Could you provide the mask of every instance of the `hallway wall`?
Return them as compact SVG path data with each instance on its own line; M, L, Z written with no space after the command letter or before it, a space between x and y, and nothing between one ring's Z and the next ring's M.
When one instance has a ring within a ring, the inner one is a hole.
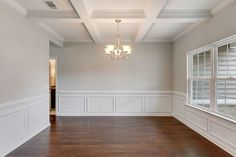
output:
M0 3L0 18L1 22L0 29L0 129L0 157L11 151L19 145L32 137L45 128L49 126L48 87L48 69L49 47L49 37L24 17L18 14L10 8L1 2Z

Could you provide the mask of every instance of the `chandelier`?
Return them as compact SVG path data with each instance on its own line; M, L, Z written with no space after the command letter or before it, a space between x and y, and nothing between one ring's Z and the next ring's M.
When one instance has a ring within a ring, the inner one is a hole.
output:
M121 41L120 36L119 24L121 21L120 19L116 19L115 21L117 24L117 33L116 38L114 44L108 45L106 45L105 51L107 56L111 59L113 60L117 60L128 59L129 55L130 55L132 50L131 46L127 45L123 45Z

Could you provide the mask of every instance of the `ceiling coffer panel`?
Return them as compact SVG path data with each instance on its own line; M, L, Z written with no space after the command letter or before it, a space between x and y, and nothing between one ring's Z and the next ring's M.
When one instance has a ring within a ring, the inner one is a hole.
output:
M63 38L65 42L79 42L84 41L105 42L112 42L116 36L117 28L115 22L115 18L120 18L122 21L120 25L120 34L123 41L136 42L149 42L172 41L177 38L186 33L186 32L202 22L212 18L212 14L221 8L230 4L228 0L11 0L13 1L27 10L27 18L43 26L48 26L46 30L50 30L49 33L56 32L51 34L57 34Z
M49 26L59 34L65 39L65 42L91 42L93 41L90 36L90 35L85 27L82 23L50 23Z
M73 6L71 5L70 0L17 0L18 3L28 10L55 10L53 9L62 10L74 10Z
M144 40L145 41L170 41L180 32L185 29L189 26L189 23L180 23L166 22L162 22L164 23L159 23L153 24L150 30L146 36Z
M96 23L95 25L100 36L101 40L106 41L114 41L115 38L117 33L117 25L114 20L114 22L112 23ZM140 24L138 23L122 23L121 21L120 26L120 36L123 41L134 41L135 39L136 34L138 30Z

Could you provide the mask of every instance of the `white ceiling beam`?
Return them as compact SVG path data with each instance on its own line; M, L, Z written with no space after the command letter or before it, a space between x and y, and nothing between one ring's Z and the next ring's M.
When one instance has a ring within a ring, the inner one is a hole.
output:
M49 23L71 23L69 24L78 23L83 23L81 19L79 18L74 19L76 18L28 18L31 20L37 23L42 23L40 22Z
M38 22L55 23L82 23L82 21L78 15L75 11L66 11L58 10L55 10L51 11L28 11L27 18L38 23Z
M181 11L175 10L168 10L166 11L161 11L155 22L155 23L164 22L178 22L189 23L193 23L205 21L210 19L211 17L212 19L211 11L209 10L196 10L192 11L190 10L186 11L182 10Z
M147 8L145 8L146 15L146 19L145 20L141 26L136 36L135 42L141 42L144 38L150 29L153 23L154 22L161 11L165 6L168 2L170 0L151 0Z
M143 23L145 20L145 18L118 18L121 19L122 23ZM95 23L115 23L115 19L118 17L114 17L112 18L94 18L91 20Z
M94 10L92 14L92 18L93 22L98 23L114 23L116 18L120 18L122 21L122 23L139 23L143 22L145 18L145 14L143 10L137 10L133 11L133 10L122 11L118 11L102 10Z
M144 39L143 42L149 42L153 43L158 42L170 42L173 40L171 39L160 39L162 38L158 39L159 38L155 39L151 38L153 39Z
M39 10L35 11L33 10L29 10L27 16L29 18L38 18L36 17L43 18L79 18L78 14L74 11L66 10L47 10L49 11Z
M199 22L207 20L211 18L211 14L210 10L187 11L182 11L171 10L167 11L162 11L154 22L154 23L163 22L175 22L192 23ZM144 11L94 11L92 15L92 21L96 23L114 23L115 18L119 18L121 19L123 23L140 23L144 22L145 18L145 14ZM57 23L83 23L83 21L79 18L78 14L73 11L28 11L27 18L28 18L36 22Z
M88 31L95 42L97 43L101 42L101 41L97 32L94 25L93 24L92 19L91 19L87 9L86 8L84 0L71 0L71 2L73 6L83 22Z
M118 11L114 10L94 10L92 14L92 18L111 18L115 17L120 18L145 18L145 14L143 10L128 10L124 11L123 9L122 11L116 10Z

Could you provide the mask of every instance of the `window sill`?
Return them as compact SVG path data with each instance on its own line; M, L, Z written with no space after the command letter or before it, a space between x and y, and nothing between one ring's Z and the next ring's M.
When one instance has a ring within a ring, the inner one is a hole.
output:
M236 119L233 119L223 115L222 114L213 112L203 108L204 107L199 107L191 105L192 104L185 103L186 106L199 110L212 115L225 120L236 124Z

